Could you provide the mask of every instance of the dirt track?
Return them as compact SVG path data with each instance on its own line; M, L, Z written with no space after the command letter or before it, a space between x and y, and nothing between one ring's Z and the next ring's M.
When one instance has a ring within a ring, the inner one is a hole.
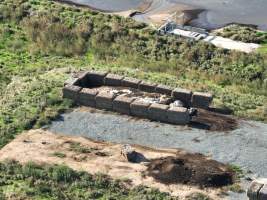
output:
M65 164L77 170L83 170L92 173L103 173L119 179L130 179L133 186L142 184L148 186L157 188L164 192L168 192L183 199L188 195L195 192L201 192L217 200L226 198L217 196L223 191L221 189L209 188L200 188L192 185L174 184L167 184L160 183L153 178L145 175L146 173L147 167L145 163L130 163L125 160L121 154L121 146L122 145L102 142L97 142L79 137L74 137L52 134L51 132L40 130L31 130L20 135L0 151L0 161L7 159L13 159L23 163L31 161L41 164L45 163L54 164ZM134 149L138 152L144 155L147 159L151 160L169 156L180 156L187 155L185 151L170 149L156 149L133 145ZM208 159L203 157L202 161L210 162ZM224 165L219 164L220 168L224 168Z

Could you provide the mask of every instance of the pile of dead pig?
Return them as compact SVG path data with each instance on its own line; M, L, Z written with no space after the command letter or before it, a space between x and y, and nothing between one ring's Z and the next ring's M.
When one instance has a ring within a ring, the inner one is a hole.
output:
M198 112L195 108L199 108L208 109L213 97L210 93L193 92L189 90L178 88L174 89L166 86L150 83L140 80L102 72L85 72L77 78L67 82L63 89L63 97L71 99L79 105L94 107L101 109L109 110L125 114L173 124L179 124L184 125L189 123L194 115ZM108 89L100 88L104 86L108 86L113 87Z

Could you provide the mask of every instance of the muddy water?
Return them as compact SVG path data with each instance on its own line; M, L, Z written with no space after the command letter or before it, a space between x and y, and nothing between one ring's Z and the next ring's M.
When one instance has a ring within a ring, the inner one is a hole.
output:
M203 13L198 20L195 21L195 23L205 27L212 28L216 28L228 23L234 23L251 24L258 25L259 28L267 30L267 0L174 0L174 2L192 4L190 5L198 6L207 10L207 12Z
M97 9L109 11L120 11L134 9L138 7L143 1L144 0L71 0L72 2L90 6Z
M267 0L152 0L156 6L153 6L151 12L160 12L161 9L166 9L166 6L180 3L190 5L199 8L207 10L201 14L198 19L193 21L193 25L195 25L206 28L217 28L229 23L234 23L251 24L259 26L260 29L267 30ZM99 9L113 11L117 11L133 9L137 8L141 4L146 0L70 0L75 3L79 3L91 6Z

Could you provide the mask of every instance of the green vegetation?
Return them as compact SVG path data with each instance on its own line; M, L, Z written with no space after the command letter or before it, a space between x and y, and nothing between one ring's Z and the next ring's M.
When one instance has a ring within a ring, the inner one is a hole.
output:
M167 193L162 193L155 189L146 188L142 186L131 189L128 188L128 183L124 181L112 180L108 177L100 174L96 175L91 175L85 172L77 172L65 166L40 166L33 163L29 163L24 166L12 161L0 163L0 199L25 199L29 200L44 199L58 200L77 199L95 199L138 200L142 199L147 200L173 200L178 198L169 196Z
M234 165L230 164L232 165L229 165L230 169L234 171L237 179L239 179L243 177L244 177L244 173L241 167Z
M240 184L240 181L242 177L243 179L245 175L244 172L241 167L234 165L230 164L232 165L229 165L230 169L232 169L235 173L235 183L226 187L226 189L236 193L241 193L245 192L245 191Z
M67 155L61 152L54 152L53 155L54 156L61 158L65 158L66 156Z
M265 32L261 32L251 27L239 25L237 25L233 24L235 25L230 25L222 29L224 30L217 32L217 35L224 37L230 38L234 40L241 41L249 43L255 43L259 44L266 43L267 41L267 33Z
M211 198L204 194L200 193L193 193L185 198L187 199L185 200L213 200Z
M243 53L227 51L202 42L196 42L173 36L161 36L144 24L120 17L103 14L83 8L72 7L45 0L1 0L0 5L0 148L8 142L19 132L32 128L37 128L47 124L61 113L72 107L72 102L62 99L61 90L64 82L72 73L87 69L106 70L116 73L152 81L176 87L181 87L201 91L212 91L215 96L214 106L231 108L235 115L248 118L267 121L267 86L266 55L257 53L248 55Z
M261 46L258 51L261 53L266 54L267 54L267 41L265 41L265 43L261 45Z
M240 183L235 183L232 185L228 186L228 190L229 190L236 193L243 193L246 191L241 187Z
M69 150L72 151L76 152L77 153L91 153L92 150L94 150L94 149L90 149L81 145L80 143L76 142L72 142L71 141Z
M222 31L218 31L217 30L216 35L233 39L233 40L251 43L256 43L261 45L261 46L258 51L259 51L259 53L267 54L267 32L265 32L257 30L254 28L246 26L238 25L230 25L222 29Z

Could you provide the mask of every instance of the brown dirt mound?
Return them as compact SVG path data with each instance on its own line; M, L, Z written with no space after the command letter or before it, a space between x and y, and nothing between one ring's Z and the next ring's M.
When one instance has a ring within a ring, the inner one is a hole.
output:
M238 126L238 120L231 116L222 114L215 112L210 111L201 109L198 109L198 116L194 117L193 118L191 124L192 127L197 128L213 131L228 131L235 130Z
M170 184L180 183L184 184L197 185L203 187L218 187L234 183L233 182L234 176L234 172L226 165L218 162L214 160L207 159L204 155L200 154L185 154L180 156L174 157L168 157L156 159L152 160L148 166L147 173L148 176L151 176L161 183Z

